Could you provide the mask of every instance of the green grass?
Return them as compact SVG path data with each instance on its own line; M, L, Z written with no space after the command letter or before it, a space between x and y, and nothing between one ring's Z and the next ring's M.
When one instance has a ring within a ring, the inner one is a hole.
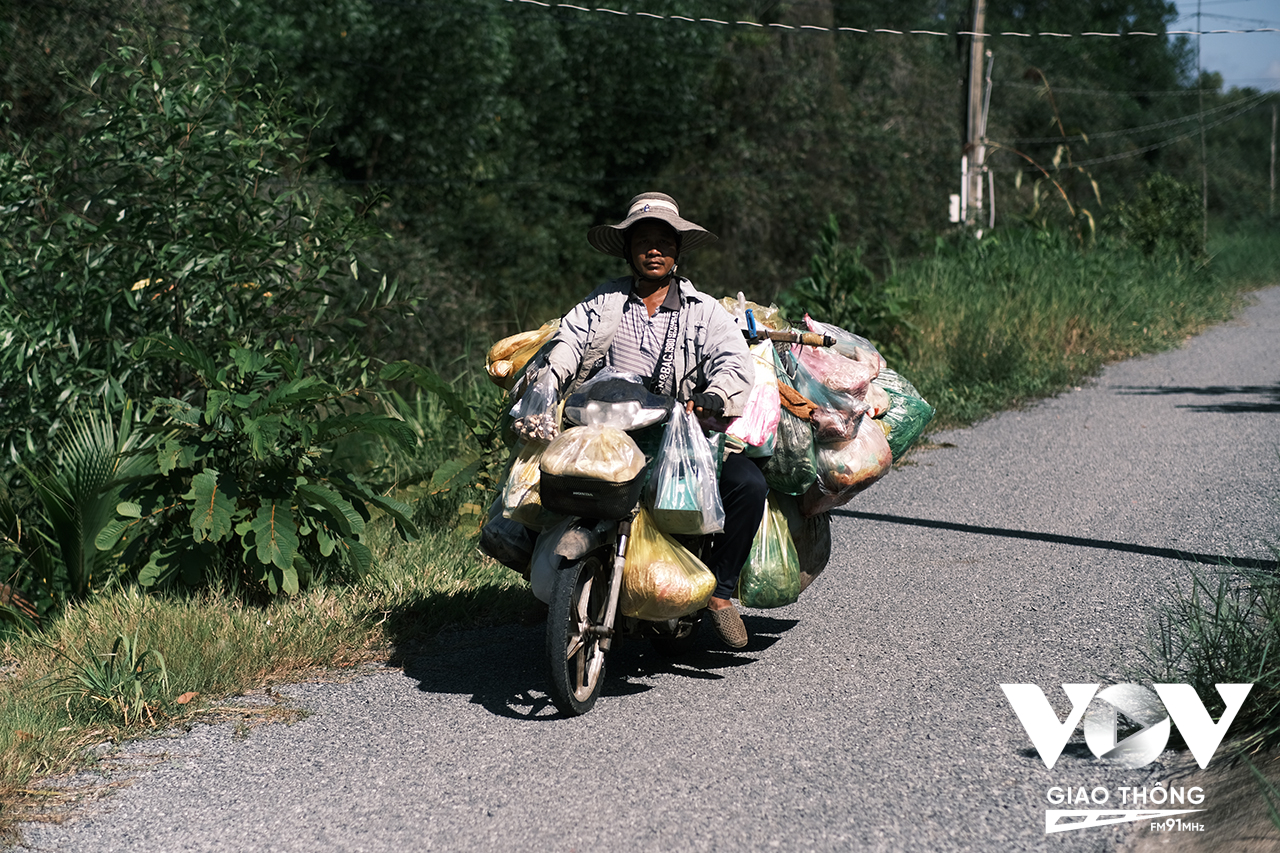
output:
M1164 603L1152 630L1150 648L1138 675L1151 683L1179 682L1193 685L1215 717L1223 707L1214 685L1221 683L1247 683L1255 685L1232 726L1241 750L1270 749L1280 745L1280 580L1273 571L1236 569L1224 571L1191 570L1188 582L1169 586L1163 597Z
M963 425L1069 388L1110 362L1175 346L1207 325L1227 319L1238 309L1242 292L1264 284L1280 282L1280 253L1263 233L1238 235L1215 242L1208 264L1158 253L1151 258L1120 246L1080 251L1059 236L1025 231L1003 234L957 250L948 250L899 270L897 277L904 295L918 305L910 318L922 330L910 347L910 361L899 368L939 410L934 428Z

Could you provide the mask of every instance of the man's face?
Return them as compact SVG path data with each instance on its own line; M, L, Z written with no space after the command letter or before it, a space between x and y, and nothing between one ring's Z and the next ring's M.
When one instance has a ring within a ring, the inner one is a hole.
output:
M675 267L678 248L677 234L671 226L657 220L644 220L629 229L629 260L636 271L645 279L656 281L664 278L670 274Z

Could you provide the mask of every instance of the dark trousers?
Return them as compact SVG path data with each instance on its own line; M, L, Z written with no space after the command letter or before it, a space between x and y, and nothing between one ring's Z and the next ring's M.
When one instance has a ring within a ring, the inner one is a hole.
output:
M763 518L768 487L756 459L750 458L741 453L731 453L723 461L719 485L719 489L725 512L725 527L724 532L708 536L702 550L702 560L716 577L717 581L714 597L728 599L734 596L739 576L748 558L753 541Z

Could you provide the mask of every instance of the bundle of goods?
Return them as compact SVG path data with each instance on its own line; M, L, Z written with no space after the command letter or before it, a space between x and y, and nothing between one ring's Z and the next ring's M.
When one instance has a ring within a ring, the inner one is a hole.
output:
M829 513L880 479L923 433L935 411L908 380L892 370L870 340L804 315L804 329L836 340L833 347L778 343L759 333L749 343L756 379L742 414L722 433L708 436L678 407L668 421L655 462L651 465L625 431L611 427L575 427L557 435L559 416L545 389L533 382L512 411L515 432L528 443L519 449L504 489L503 515L537 531L556 524L565 516L620 517L635 506L647 475L644 506L636 517L632 555L628 553L621 612L643 618L671 618L705 605L706 568L669 536L697 535L723 529L723 511L716 486L716 467L726 451L758 457L770 491L766 511L738 588L738 598L749 607L777 607L792 603L827 564L831 547ZM510 391L522 367L555 335L556 322L499 342L489 354L489 372L494 381ZM721 302L745 330L789 331L791 327L774 306L762 308L739 297ZM566 402L580 422L592 405L578 393ZM636 398L636 425L654 422L638 418L659 404ZM517 553L528 553L530 543L522 539ZM597 393L623 393L604 386Z
M547 323L537 330L521 333L500 340L489 350L486 360L486 369L491 380L505 390L510 391L516 379L527 363L554 335L559 326L559 319Z

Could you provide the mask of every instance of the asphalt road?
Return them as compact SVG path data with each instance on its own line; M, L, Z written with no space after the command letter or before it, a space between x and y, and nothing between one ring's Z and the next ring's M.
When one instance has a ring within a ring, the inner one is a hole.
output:
M238 739L231 725L209 726L152 745L171 757L64 825L23 827L32 851L728 851L756 849L791 851L1100 851L1113 849L1128 826L1044 833L1049 787L1108 788L1150 786L1162 765L1126 771L1095 760L1078 735L1051 771L1040 761L998 685L1028 681L1041 685L1061 715L1068 708L1059 683L1125 680L1125 667L1137 663L1167 585L1226 556L1276 566L1265 542L1280 540L1280 288L1271 288L1234 322L1212 329L1175 351L1114 365L1087 386L1034 407L933 438L944 447L921 452L839 513L832 565L795 606L745 616L753 641L743 653L716 649L707 635L695 655L672 665L634 643L611 654L605 695L585 718L559 719L543 693L542 629L522 626L447 634L403 670L379 671L345 684L304 684L287 691L311 715L294 724L261 727ZM1207 789L1200 822L1212 834L1214 792Z

